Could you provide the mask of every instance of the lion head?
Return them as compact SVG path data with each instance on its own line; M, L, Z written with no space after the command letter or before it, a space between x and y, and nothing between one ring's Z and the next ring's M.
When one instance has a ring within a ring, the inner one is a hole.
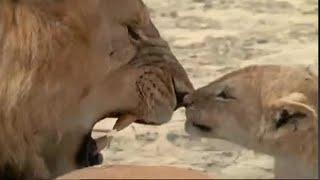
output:
M180 106L183 96L194 90L184 70L172 54L167 44L163 42L157 30L151 21L145 6L140 0L86 0L74 2L63 0L5 0L0 2L0 119L0 146L1 150L0 159L0 177L9 177L13 175L17 178L50 178L71 170L91 165L99 161L95 147L95 142L90 136L92 128L96 122L106 117L119 117L119 121L116 125L116 129L121 129L133 122L138 122L150 124L162 124L169 120L174 110Z

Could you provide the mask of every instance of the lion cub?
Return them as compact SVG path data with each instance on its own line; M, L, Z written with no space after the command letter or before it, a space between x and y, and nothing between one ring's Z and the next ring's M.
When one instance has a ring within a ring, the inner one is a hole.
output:
M185 97L184 101L186 108L186 112L187 120L185 126L187 133L214 138L222 138L255 150L275 156L275 178L312 178L317 177L318 161L317 150L318 152L318 121L317 117L318 101L318 77L307 69L303 68L271 65L265 65L263 66L250 66L225 75L217 80Z

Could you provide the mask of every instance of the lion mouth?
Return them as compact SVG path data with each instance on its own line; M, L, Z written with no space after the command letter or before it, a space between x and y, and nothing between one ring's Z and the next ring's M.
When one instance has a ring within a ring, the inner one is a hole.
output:
M192 122L192 126L196 127L198 129L204 132L208 132L207 133L212 131L212 128L208 126L201 124L197 124L199 123Z
M134 115L128 114L122 114L124 115L120 115L117 120L113 127L113 130L120 131L132 124L133 122L137 121L138 118Z
M160 125L156 123L151 121L146 121L145 119L137 118L136 116L128 114L124 115L123 115L118 118L113 128L115 130L120 131L127 127L133 123L141 124L146 125L155 125L153 126Z
M79 162L79 164L81 164L86 167L101 164L103 159L101 154L100 152L105 148L110 146L111 141L113 138L113 134L124 129L133 123L145 124L152 125L157 125L156 123L148 122L142 119L138 119L136 116L129 114L123 114L115 113L117 114L112 114L112 117L116 117L118 118L115 123L113 127L113 130L97 129L92 128L92 132L100 133L104 133L107 134L103 136L96 139L91 138L91 132L89 136L84 139L84 142L79 151L79 155L78 158L83 162ZM106 116L109 117L111 116Z
M148 122L142 119L139 119L134 122L134 123L146 125L155 125L153 126L157 125L159 125L153 122Z

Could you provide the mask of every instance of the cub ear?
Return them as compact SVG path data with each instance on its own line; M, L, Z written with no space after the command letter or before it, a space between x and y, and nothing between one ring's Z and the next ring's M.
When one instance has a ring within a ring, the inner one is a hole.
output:
M299 130L306 130L316 125L317 114L313 108L305 103L306 99L305 95L301 93L293 93L288 96L278 99L270 103L268 109L268 118L269 118L274 122L274 126L276 130L288 124L293 124L294 126L294 131Z

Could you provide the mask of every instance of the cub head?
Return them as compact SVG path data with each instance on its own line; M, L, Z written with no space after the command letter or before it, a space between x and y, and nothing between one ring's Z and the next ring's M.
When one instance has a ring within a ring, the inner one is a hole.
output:
M249 148L262 149L274 149L285 148L283 144L284 141L292 147L295 140L298 136L302 136L307 132L316 130L316 119L317 115L315 109L317 106L317 78L313 75L303 70L297 68L273 66L250 66L228 74L206 86L185 97L184 102L186 106L186 112L187 120L185 126L187 132L197 135L207 137L220 138L240 144Z

